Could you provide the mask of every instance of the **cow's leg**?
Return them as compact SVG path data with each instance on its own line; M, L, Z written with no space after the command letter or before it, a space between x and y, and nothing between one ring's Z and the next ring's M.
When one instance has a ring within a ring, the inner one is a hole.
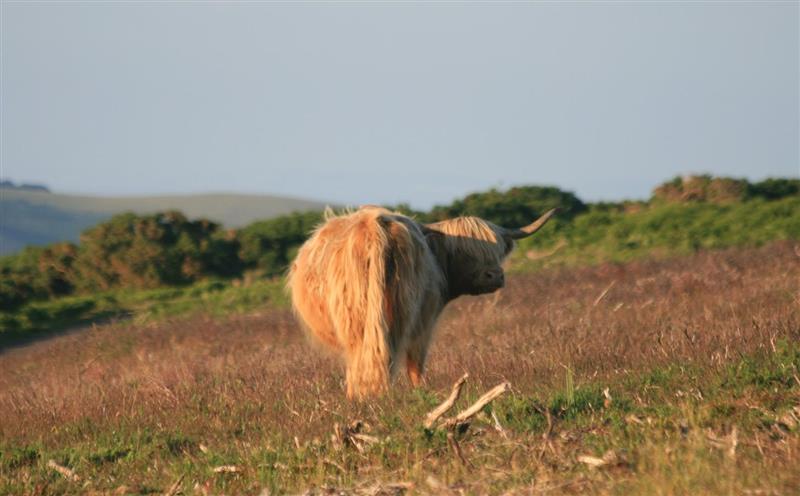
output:
M406 371L411 384L415 387L421 386L422 376L427 355L429 341L428 336L423 335L411 342L408 348L406 356Z
M418 322L410 334L406 355L406 368L409 379L413 386L417 387L421 385L424 368L436 321L442 307L441 301L436 292L429 292L424 298Z
M406 363L407 371L408 376L411 383L414 387L418 387L420 385L422 378L422 367L420 363L409 353L407 357Z

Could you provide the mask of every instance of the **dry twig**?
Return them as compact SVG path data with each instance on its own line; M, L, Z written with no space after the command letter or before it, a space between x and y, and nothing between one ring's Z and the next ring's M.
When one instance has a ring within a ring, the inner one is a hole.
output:
M164 494L164 496L174 496L178 494L180 490L180 488L186 474L182 474L167 490Z
M593 306L597 306L612 288L615 284L617 280L613 280L605 289L595 300L593 304Z
M619 456L613 450L609 450L600 458L595 457L586 455L578 456L577 459L580 462L596 468L611 464L617 464L619 461Z
M47 463L47 467L51 468L60 474L67 479L71 481L76 482L80 480L80 477L72 470L67 467L60 465L51 459Z
M466 373L453 385L451 393L447 399L438 406L438 407L427 414L424 426L429 429L433 427L433 426L439 418L452 408L454 404L458 399L461 393L463 387L470 374Z
M350 426L342 426L338 423L334 424L334 433L332 437L334 447L338 450L348 445L357 449L360 453L364 453L364 445L368 445L375 444L381 440L377 437L361 433L364 423L358 420L351 422Z
M494 411L491 411L491 416L494 422L494 426L497 431L506 439L508 439L508 435L506 431L502 426L500 423L498 418Z
M448 420L443 424L447 427L454 427L465 423L482 410L485 406L498 397L511 390L511 386L509 382L503 382L490 390L475 402L475 403L465 410L461 412L455 417Z
M213 470L214 473L238 473L242 471L243 470L239 467L234 465L224 465L216 467Z

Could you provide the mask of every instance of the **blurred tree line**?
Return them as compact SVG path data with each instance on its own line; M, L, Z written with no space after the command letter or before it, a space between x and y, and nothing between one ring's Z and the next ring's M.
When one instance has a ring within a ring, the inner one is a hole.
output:
M17 254L0 258L0 310L11 311L30 300L51 298L72 294L84 294L116 288L140 289L190 284L205 278L235 278L249 272L261 277L274 277L284 273L299 247L322 218L322 212L296 213L252 224L238 230L227 230L208 220L189 220L181 212L170 211L148 215L121 214L84 232L79 243L58 243L45 247L28 247ZM608 212L626 213L675 202L714 203L739 202L757 199L768 201L800 195L800 179L770 179L756 183L733 179L704 176L690 176L672 180L656 188L649 202L631 202L586 204L573 194L554 187L524 186L502 191L496 189L471 194L448 205L436 206L427 212L413 210L407 204L389 207L415 217L419 222L433 222L457 216L474 215L506 227L519 227L527 224L549 209L558 206L560 211L545 241L567 231L574 231L586 222L572 222L578 216L593 225Z
M690 175L675 178L656 187L653 192L652 201L672 203L705 202L721 204L744 201L759 198L767 200L774 200L800 194L800 179L771 178L755 183L751 183L746 180L706 175Z

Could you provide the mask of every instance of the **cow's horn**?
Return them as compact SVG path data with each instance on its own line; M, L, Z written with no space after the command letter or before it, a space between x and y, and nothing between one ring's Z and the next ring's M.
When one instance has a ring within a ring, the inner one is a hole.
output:
M521 239L533 234L546 224L549 219L558 211L558 208L553 208L538 219L529 225L518 229L508 229L507 232L512 239Z

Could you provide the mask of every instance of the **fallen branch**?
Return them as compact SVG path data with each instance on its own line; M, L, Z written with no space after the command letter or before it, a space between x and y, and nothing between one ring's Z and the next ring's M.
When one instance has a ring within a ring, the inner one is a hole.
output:
M76 482L80 480L80 477L72 470L64 466L60 465L51 459L47 463L47 467L51 468L60 474L67 479L71 481Z
M605 289L595 300L593 304L595 308L602 300L612 288L615 284L617 280L613 280Z
M444 423L444 427L454 427L465 423L482 410L485 406L498 397L511 390L511 386L509 382L503 382L487 392L472 405L468 408L460 413L455 417L448 420Z
M346 446L351 446L357 449L360 453L364 453L365 447L379 442L381 440L374 436L368 435L360 432L364 426L363 422L356 420L349 425L344 427L337 423L334 424L334 433L332 437L335 449L339 450Z
M586 455L578 456L577 459L580 462L590 466L596 468L608 465L613 465L618 464L620 460L618 454L612 450L608 450L601 458Z
M224 465L213 468L213 472L216 473L236 473L241 472L241 470L238 466L232 465Z
M359 442L368 444L373 444L377 443L381 440L377 437L365 434L355 433L350 433L350 440L353 444L357 444Z
M435 409L427 414L424 426L429 429L434 425L439 418L452 408L454 404L458 399L469 374L465 373L453 386L450 396Z
M493 410L491 413L492 420L493 418L495 430L499 432L505 439L508 439L508 435L505 430L500 423L498 418L495 412Z
M176 496L180 491L182 481L184 480L185 474L182 474L170 487L164 494L164 496Z

